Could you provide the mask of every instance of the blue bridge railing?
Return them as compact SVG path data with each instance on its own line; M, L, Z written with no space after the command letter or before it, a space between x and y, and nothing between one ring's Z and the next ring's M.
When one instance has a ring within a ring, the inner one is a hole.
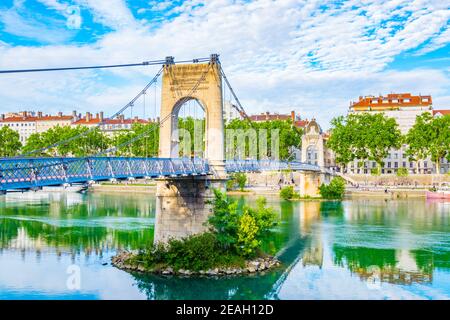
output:
M42 187L76 183L86 183L90 181L103 181L113 179L169 177L183 176L206 175L210 173L210 169L207 160L196 158L146 158L124 157L95 157L73 158L55 157L57 158L6 158L0 159L0 191L16 189L30 189ZM290 162L263 160L227 160L226 165L227 172L249 172L292 169L297 170L320 171L320 167L298 162Z

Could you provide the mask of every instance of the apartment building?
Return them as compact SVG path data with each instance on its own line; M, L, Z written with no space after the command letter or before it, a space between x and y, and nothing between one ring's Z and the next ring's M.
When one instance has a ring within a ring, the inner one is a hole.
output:
M394 93L384 96L371 96L359 97L358 101L350 103L349 113L360 113L364 112L377 113L383 113L388 117L394 118L398 124L402 134L406 134L414 124L417 116L425 113L429 113L433 116L438 116L443 113L434 113L432 105L432 97L429 95L413 95L410 93ZM400 149L392 149L384 160L384 166L382 169L382 174L395 174L401 168L407 168L410 174L417 173L417 164L413 161L409 161L407 154L406 156L407 145L403 145ZM373 161L364 161L362 164L360 160L356 160L349 164L348 169L349 173L358 174L366 174L370 173L372 169L376 168L376 163ZM435 169L431 159L426 159L418 163L419 173L426 174L434 173ZM447 160L443 159L443 166L440 173L448 172Z

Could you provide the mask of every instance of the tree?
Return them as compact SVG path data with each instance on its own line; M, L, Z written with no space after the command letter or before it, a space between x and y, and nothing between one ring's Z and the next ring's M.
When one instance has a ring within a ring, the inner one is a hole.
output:
M331 149L335 152L336 156L336 163L341 164L341 171L344 172L346 164L356 159L355 146L355 137L357 134L356 130L356 126L352 122L348 121L354 119L348 119L343 116L335 117L331 122L331 132L330 137L327 142L327 147Z
M435 163L436 167L436 173L440 175L440 169L441 159L445 157L449 158L450 150L450 115L446 115L444 116L435 118L431 121L430 140L429 147L431 158Z
M115 155L127 156L150 157L158 156L159 140L159 124L155 122L152 122L147 124L135 123L132 126L131 130L127 130L119 133L113 139L113 146L120 146L115 153ZM130 143L133 139L135 140Z
M3 126L0 130L0 157L9 157L16 156L20 150L22 146L19 133L13 130L7 126Z
M276 215L274 210L268 207L265 198L257 198L256 208L245 205L241 208L239 208L237 201L229 199L226 195L219 190L214 189L215 198L209 202L213 207L213 214L208 218L208 222L218 241L224 249L234 249L240 255L248 257L255 255L257 248L260 247L262 238L276 223Z
M362 113L360 114L351 114L346 117L341 116L332 120L331 136L326 145L336 153L336 161L345 168L345 164L356 159L365 160L371 160L376 162L380 171L383 163L383 159L387 157L390 149L401 147L401 133L395 119L387 117L381 113Z
M265 157L265 151L267 150L267 157L274 157L278 155L272 154L276 148L272 143L278 143L279 149L278 157L282 160L287 160L292 158L292 152L294 148L301 148L301 139L303 132L302 130L294 126L291 120L276 120L250 123L248 120L234 119L226 125L227 134L229 130L243 130L244 133L248 133L254 130L257 145L258 157ZM251 135L247 134L246 140L249 142L245 144L245 154L239 156L243 158L251 156L250 143ZM237 142L234 138L233 141L227 141L228 145L226 146L228 150L237 150ZM268 133L263 140L264 132Z
M413 160L417 161L417 173L418 171L418 161L426 159L429 155L435 163L436 169L436 173L440 174L440 167L441 159L446 157L450 159L450 116L447 115L440 117L434 119L430 113L424 113L416 117L416 121L413 127L408 132L405 138L405 140L408 145L407 154L409 155L410 161Z
M87 127L77 126L78 127L64 126L56 126L44 132L40 133L35 133L30 136L22 151L27 153L46 148L55 144L56 146L42 151L36 154L40 156L72 156L81 157L95 154L110 147L110 140L99 128L91 129ZM70 140L70 139L79 135L77 139ZM60 142L71 140L70 141L63 143Z
M330 184L326 185L327 184L323 184L319 187L319 191L323 199L342 199L345 193L345 180L340 177L336 177L331 180Z
M416 173L419 173L419 161L426 159L429 155L429 138L431 134L431 128L430 123L432 118L429 113L424 113L416 117L415 123L408 132L405 137L405 141L408 146L406 150L406 153L408 156L409 161L416 161Z

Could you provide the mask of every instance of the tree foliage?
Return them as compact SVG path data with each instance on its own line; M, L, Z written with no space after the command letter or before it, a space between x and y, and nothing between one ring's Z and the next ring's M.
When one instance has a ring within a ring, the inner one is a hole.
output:
M280 197L285 200L289 200L297 198L298 198L301 196L297 193L296 193L293 186L284 186L280 191Z
M439 173L441 159L447 157L450 161L450 115L446 115L441 117L433 118L430 113L424 113L416 117L415 125L406 133L405 141L408 145L407 153L409 157L410 161L418 161L423 160L430 156L436 165L436 172Z
M258 198L255 209L246 205L239 209L237 202L230 199L223 193L219 190L214 190L215 198L210 202L213 206L213 215L209 216L208 223L212 226L212 230L216 235L217 239L223 248L236 251L240 255L248 257L256 254L257 250L261 244L261 239L276 223L276 218L274 210L266 206L267 204L265 198Z
M40 133L34 133L28 138L27 142L22 151L27 153L45 148L79 135L80 137L46 150L41 151L38 155L43 156L75 156L79 157L94 154L106 149L109 147L111 142L109 138L98 128L91 130L87 127L79 126L74 127L70 126L59 126L59 125Z
M345 193L345 181L343 178L339 177L334 177L328 185L324 184L322 184L319 188L320 195L325 199L342 199Z
M112 140L112 145L118 147L115 152L115 156L125 156L148 157L154 157L158 155L159 141L159 125L155 122L151 122L147 124L137 123L133 123L131 130L124 130L115 135Z
M341 116L333 119L331 123L331 136L326 145L336 153L336 162L343 165L356 159L375 161L381 168L383 159L388 156L390 149L401 147L402 137L395 119L387 117L381 113L364 113L360 114L351 114L345 117Z
M16 156L19 152L22 146L20 139L19 133L7 126L3 126L0 130L0 157L9 157Z
M291 120L276 120L250 123L246 120L234 119L226 125L226 130L255 130L258 155L263 155L267 149L267 157L273 157L277 155L270 152L276 149L276 147L273 142L278 144L279 148L279 158L282 160L292 159L293 155L292 152L294 148L300 148L301 144L302 130L294 126ZM237 142L235 138L233 141L226 141L231 145L227 145L227 150L236 150L237 146ZM242 159L251 155L249 147L251 141L247 141L245 148L245 155L240 155ZM267 136L263 137L262 132L267 132ZM251 139L253 137L247 137L247 139Z

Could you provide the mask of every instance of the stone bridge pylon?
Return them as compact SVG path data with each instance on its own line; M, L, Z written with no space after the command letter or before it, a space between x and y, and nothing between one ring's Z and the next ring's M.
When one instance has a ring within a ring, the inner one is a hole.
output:
M225 190L227 176L225 168L223 107L222 94L222 80L219 62L217 55L212 55L209 63L181 64L174 64L169 62L164 65L161 96L161 114L159 153L159 158L179 158L178 114L183 104L190 100L196 100L203 108L205 115L205 135L204 158L208 160L211 174L206 176L173 177L157 179L157 198L154 242L166 241L172 238L179 238L204 231L207 218L211 211L210 205L205 203L208 199L212 199L214 188Z

